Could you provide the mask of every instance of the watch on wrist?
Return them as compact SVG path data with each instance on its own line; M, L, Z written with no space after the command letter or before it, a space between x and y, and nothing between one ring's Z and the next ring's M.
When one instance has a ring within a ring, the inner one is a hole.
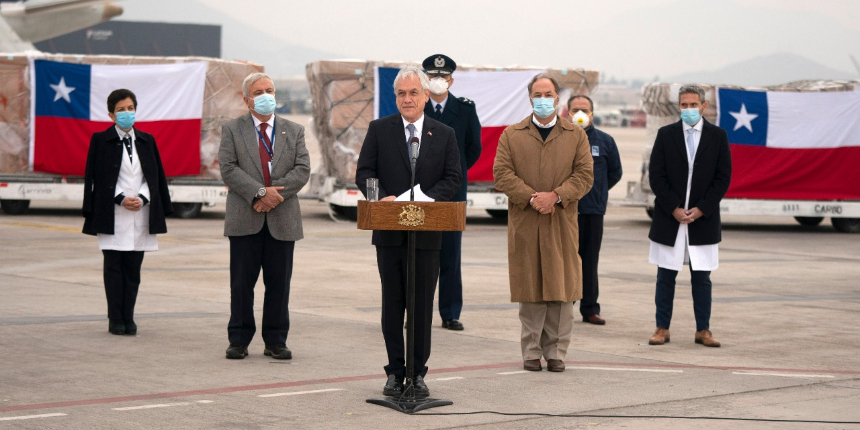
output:
M265 187L261 187L257 192L256 197L262 197L266 195L266 189Z

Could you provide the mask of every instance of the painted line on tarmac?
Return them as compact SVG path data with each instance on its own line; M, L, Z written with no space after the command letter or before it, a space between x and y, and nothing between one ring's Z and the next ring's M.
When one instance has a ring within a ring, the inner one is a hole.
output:
M340 384L348 382L363 381L386 378L384 374L371 374L354 376L252 385L225 387L173 392L169 392L105 398L88 399L7 406L0 406L0 413L8 412L66 407L128 402L146 400L200 396L262 390L280 389L303 386L334 384ZM798 369L691 365L664 363L646 363L583 361L566 361L566 365L577 366L592 366L622 368L634 365L644 368L663 369L725 370L730 371L763 372L776 372L790 374L808 374L812 373L836 375L860 376L860 371L846 370ZM519 368L523 365L521 360L516 362L497 363L430 370L430 374L445 374L484 370L512 368Z
M465 379L464 377L457 376L453 377L439 378L426 380L429 382L447 381L456 380L460 380Z
M4 417L0 417L0 421L24 420L33 419L44 418L64 416L68 416L64 413L51 413L49 414L32 415L24 416Z
M346 389L338 388L334 388L330 389L326 389L306 391L294 392L289 392L269 394L259 395L256 397L264 398L286 396L300 395L309 394L314 394L318 393L331 392L343 391Z
M119 411L127 411L148 409L159 408L171 407L178 406L186 406L191 404L188 402L179 402L181 403L158 404L143 405L139 406L128 407L112 408L112 410Z
M209 400L200 400L195 402L183 402L164 404L154 404L128 407L112 408L112 410L119 411L123 411L140 410L158 408L170 407L179 406L185 406L190 405L193 403L200 403L204 404L213 403L213 401Z
M647 372L670 373L684 373L684 370L662 369L655 369L633 368L621 368L599 367L577 366L569 366L566 368L571 369L594 370L617 371L624 371Z
M497 373L497 375L506 375L523 374L528 373L531 371L522 370L518 370L520 371L502 372Z
M742 372L731 372L735 375L754 376L775 376L779 377L800 378L836 378L832 375L814 374L795 374L773 373L764 373Z

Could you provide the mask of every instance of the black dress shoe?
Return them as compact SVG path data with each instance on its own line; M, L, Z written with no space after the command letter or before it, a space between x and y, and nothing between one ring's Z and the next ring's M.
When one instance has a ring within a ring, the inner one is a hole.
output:
M124 335L126 332L125 326L122 321L114 320L109 320L109 333L116 335Z
M135 322L133 320L131 321L127 321L124 323L125 329L125 334L128 335L136 335L137 331L137 327Z
M292 355L291 351L283 344L278 344L276 345L270 344L265 346L264 353L265 356L270 356L274 359L278 359L282 360L291 359Z
M587 317L584 317L582 321L584 323L588 323L596 325L604 325L606 324L606 320L602 318L599 314L595 314Z
M403 392L403 376L392 375L388 375L387 381L383 389L383 395L388 396L400 396Z
M464 330L464 327L462 323L457 319L450 319L452 320L447 320L442 322L442 327L451 330L458 330L456 331Z
M528 371L541 371L542 367L540 359L534 359L530 360L524 360L523 363L523 368Z
M565 365L563 361L558 359L550 359L548 360L547 361L547 370L551 372L564 372L565 368Z
M247 346L236 344L231 343L226 351L226 359L242 359L248 355L248 350Z
M415 376L414 383L414 393L416 397L429 397L430 393L429 389L424 380L423 376Z

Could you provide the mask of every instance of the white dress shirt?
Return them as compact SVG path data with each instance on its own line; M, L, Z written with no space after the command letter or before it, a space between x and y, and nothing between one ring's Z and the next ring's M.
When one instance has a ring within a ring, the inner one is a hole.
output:
M268 119L270 120L265 121L268 125L267 130L267 134L271 143L272 147L268 149L274 150L274 140L275 142L274 135L274 114ZM262 122L256 116L252 115L252 118L255 129L258 133L260 130L260 125Z
M413 123L412 123L415 127L415 133L414 137L417 137L419 141L418 150L420 154L420 147L422 139L422 134L423 126L425 115L422 114L420 118ZM406 119L401 116L403 123L403 127L405 139L404 142L409 142L410 131L406 127L410 124Z
M693 270L700 271L712 271L717 269L719 259L718 244L691 246L689 243L688 224L680 224L675 243L672 247L651 241L650 245L649 262L663 268L677 271L681 271L684 264L690 264ZM686 144L688 130L693 129L693 149L697 151L702 134L703 120L700 120L696 125L692 127L682 121L682 127L684 135L684 145L688 160L688 176L684 207L689 210L689 200L693 170L693 158L695 154L691 154Z
M146 204L138 211L131 211L120 205L114 205L115 219L114 234L97 234L100 250L135 251L156 251L158 248L156 236L149 233L149 221L150 205ZM130 137L132 148L132 156L130 161L127 150L123 143L121 168L117 179L115 195L123 194L127 197L139 198L142 194L147 200L151 199L148 185L143 175L136 147L136 140L133 128L129 133L115 127L121 140L126 136Z
M553 120L547 124L546 125L542 124L539 122L537 117L533 114L532 119L533 117L533 122L537 127L542 128L551 128L555 126L557 122L558 116L559 115L554 115Z

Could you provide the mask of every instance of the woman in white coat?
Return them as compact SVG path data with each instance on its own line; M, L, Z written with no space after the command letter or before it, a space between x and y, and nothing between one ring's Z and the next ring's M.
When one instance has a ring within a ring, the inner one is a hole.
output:
M164 170L153 136L133 128L137 104L136 96L130 90L120 89L112 92L108 97L107 104L109 115L116 123L106 130L93 135L90 144L86 168L84 201L82 210L85 221L83 230L85 234L97 235L99 246L104 255L104 282L108 308L109 332L118 335L138 333L134 318L134 310L140 282L140 270L145 251L156 251L158 247L155 234L167 232L165 219L172 211Z

